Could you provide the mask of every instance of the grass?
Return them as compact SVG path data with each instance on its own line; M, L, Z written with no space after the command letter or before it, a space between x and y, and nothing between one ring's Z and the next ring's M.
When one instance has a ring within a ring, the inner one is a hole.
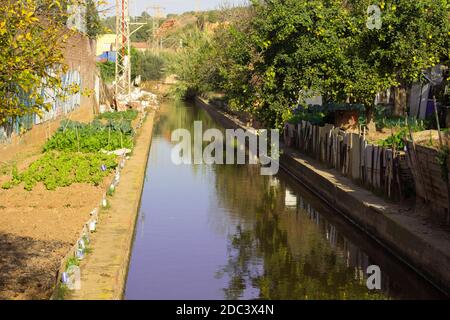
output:
M70 267L71 266L79 266L79 260L75 257L71 257L67 259L66 263L66 267L65 267L66 269Z

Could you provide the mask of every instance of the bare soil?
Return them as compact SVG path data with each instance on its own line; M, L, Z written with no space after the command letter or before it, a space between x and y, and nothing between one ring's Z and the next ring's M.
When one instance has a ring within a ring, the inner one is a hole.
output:
M397 130L394 129L390 130L392 129L383 128L382 130L378 130L370 131L366 132L366 137L369 142L376 143L387 138L393 134L395 134Z
M0 190L0 299L49 299L54 286L56 273L59 268L61 260L78 238L83 225L88 220L90 212L99 204L106 186L93 186L82 184L77 184L64 188L60 188L55 191L48 191L41 183L30 192L19 186L10 190Z
M24 190L22 184L9 190L0 189L0 299L48 299L53 291L57 272L60 266L61 261L78 238L84 224L89 218L90 211L97 207L108 184L112 180L112 176L106 178L102 186L95 186L84 184L75 184L69 187L48 191L42 184L38 184L31 192ZM41 148L46 139L59 125L60 119L51 124L52 128L51 132L44 132L43 127L37 127L29 132L25 138L9 145L0 145L0 185L10 179L12 165L16 165L22 171L41 156ZM76 112L71 118L75 120L88 121L92 119L92 113L86 109Z
M440 143L439 134L437 130L427 130L425 131L417 132L413 134L414 142L417 144L436 149L440 149ZM441 135L442 141L444 145L450 143L448 134L441 131Z
M414 142L417 144L436 149L439 149L440 147L439 135L437 130L424 130L426 131L414 132L413 134ZM368 132L366 135L367 140L372 143L376 143L387 138L399 130L395 128L391 129L384 128L384 129L380 131L376 131ZM444 145L449 143L450 145L449 134L445 132L441 132L442 141Z

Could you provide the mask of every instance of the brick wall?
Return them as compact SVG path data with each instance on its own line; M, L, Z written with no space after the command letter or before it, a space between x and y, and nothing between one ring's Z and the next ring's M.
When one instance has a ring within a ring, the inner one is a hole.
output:
M79 70L81 77L81 85L82 89L94 90L97 76L96 67L96 41L78 33L71 37L65 51L65 58L70 70ZM95 98L95 93L90 96L91 97L81 96L81 105L90 104L96 109L98 108L98 103Z
M14 158L15 154L25 149L38 150L43 143L56 131L59 126L60 121L66 118L79 121L89 121L93 119L94 115L98 113L98 103L96 97L95 90L99 80L97 74L95 55L96 51L96 42L81 34L77 33L70 38L65 49L65 61L69 67L69 74L76 74L80 81L80 86L83 91L90 90L91 96L79 95L67 100L55 102L52 110L41 119L36 116L30 116L31 120L31 129L19 136L17 128L19 121L15 121L8 126L0 126L0 161L6 162Z

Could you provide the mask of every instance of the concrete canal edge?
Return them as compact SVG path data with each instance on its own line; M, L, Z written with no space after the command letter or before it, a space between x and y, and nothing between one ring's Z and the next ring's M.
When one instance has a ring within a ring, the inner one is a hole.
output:
M409 266L448 296L450 296L450 236L443 230L432 229L417 218L406 214L408 208L387 202L369 191L357 185L347 178L337 175L336 171L325 168L316 161L290 148L283 148L280 158L280 167L287 172L332 208L342 215L395 256ZM240 120L211 105L205 100L197 97L196 104L205 110L217 121L226 128L240 129L249 129Z
M90 247L91 251L81 263L81 289L68 293L65 298L71 300L118 300L123 298L131 253L132 245L136 223L139 211L152 137L154 118L154 112L149 112L145 121L138 134L132 157L128 160L121 174L121 181L114 194L109 200L110 208L100 212L98 225L96 233L92 235Z

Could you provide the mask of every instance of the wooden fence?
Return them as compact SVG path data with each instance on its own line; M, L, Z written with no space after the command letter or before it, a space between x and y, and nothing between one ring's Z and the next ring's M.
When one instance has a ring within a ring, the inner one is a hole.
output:
M447 169L447 181L445 181L444 176L445 174L442 167L437 161L438 155L438 150L424 146L415 144L410 140L407 144L408 164L411 168L415 183L415 190L417 197L421 198L425 203L429 205L433 212L433 218L440 221L444 221L448 224L450 222L449 209L450 205L449 201L450 197L450 186L448 182L450 179L450 173ZM447 158L447 168L450 168L450 162ZM447 143L450 142L447 138Z
M348 133L329 124L322 126L313 125L305 120L298 124L285 124L284 139L285 145L296 149L314 158L327 166L335 169L345 176L375 192L393 200L401 200L410 195L414 185L413 177L409 168L405 152L385 148L368 143L362 135L355 133Z

